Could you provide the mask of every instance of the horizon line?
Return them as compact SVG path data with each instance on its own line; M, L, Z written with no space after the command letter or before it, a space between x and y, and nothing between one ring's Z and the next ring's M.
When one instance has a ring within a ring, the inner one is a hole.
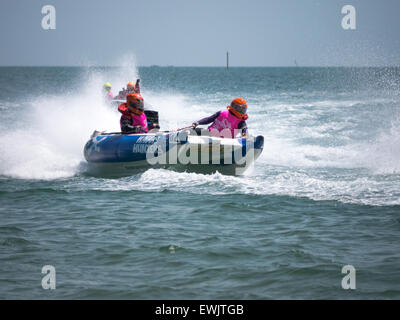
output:
M338 65L308 65L300 66L290 65L270 66L266 65L262 66L247 66L229 66L229 68L377 68L400 67L400 65ZM123 68L127 66L105 65L49 65L0 65L0 68L13 67L61 67L84 68ZM138 68L147 68L151 67L168 68L174 67L175 68L222 68L226 69L226 66L207 66L185 65L142 65L140 66L135 66Z

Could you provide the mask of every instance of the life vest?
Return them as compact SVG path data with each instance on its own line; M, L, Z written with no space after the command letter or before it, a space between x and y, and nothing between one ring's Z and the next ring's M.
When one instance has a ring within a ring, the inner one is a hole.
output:
M147 117L146 116L144 112L140 115L137 115L132 113L132 126L140 126L143 128L143 132L147 133L148 131Z
M220 132L225 129L229 129L231 132L231 136L233 139L235 134L234 130L239 128L238 127L239 123L243 121L243 119L238 118L227 110L226 108L226 110L221 111L220 114L208 128L209 131L216 130Z

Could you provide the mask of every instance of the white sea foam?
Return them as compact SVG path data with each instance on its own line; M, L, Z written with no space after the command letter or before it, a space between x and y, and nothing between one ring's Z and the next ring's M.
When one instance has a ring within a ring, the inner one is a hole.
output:
M52 179L72 176L77 173L80 163L83 159L82 152L83 146L94 129L118 129L118 115L105 104L98 95L91 95L90 90L74 95L41 97L34 101L22 112L30 114L22 125L19 121L17 128L13 131L9 130L0 138L0 154L1 159L0 174L17 178L34 179Z
M125 191L162 192L166 190L182 193L219 196L226 195L273 195L303 197L318 201L337 201L348 203L379 206L390 205L400 205L400 193L397 182L400 175L388 177L384 176L377 177L360 174L353 174L348 171L340 175L330 174L326 172L310 172L306 170L295 170L283 167L278 168L262 164L255 167L254 171L239 177L223 175L219 173L209 175L184 172L178 172L162 169L150 169L140 174L119 179L87 179L84 185L76 183L72 181L62 186L63 189L76 190Z

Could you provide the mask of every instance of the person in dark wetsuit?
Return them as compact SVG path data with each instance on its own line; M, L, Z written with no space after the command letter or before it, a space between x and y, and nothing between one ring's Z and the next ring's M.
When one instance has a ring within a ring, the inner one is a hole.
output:
M244 99L240 98L235 98L227 108L227 110L220 111L210 116L193 123L192 125L195 129L198 135L215 135L227 138L234 138L237 132L241 131L241 136L246 136L248 131L246 121L248 119L247 110L247 103ZM209 124L212 123L208 128L208 131L205 132L196 126L201 125Z

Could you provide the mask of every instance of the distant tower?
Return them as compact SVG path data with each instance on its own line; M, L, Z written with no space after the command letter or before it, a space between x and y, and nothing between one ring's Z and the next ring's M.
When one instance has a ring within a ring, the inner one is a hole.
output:
M296 60L294 62L296 67L298 67L298 64Z
M226 57L226 64L228 70L229 68L229 53L227 50Z

